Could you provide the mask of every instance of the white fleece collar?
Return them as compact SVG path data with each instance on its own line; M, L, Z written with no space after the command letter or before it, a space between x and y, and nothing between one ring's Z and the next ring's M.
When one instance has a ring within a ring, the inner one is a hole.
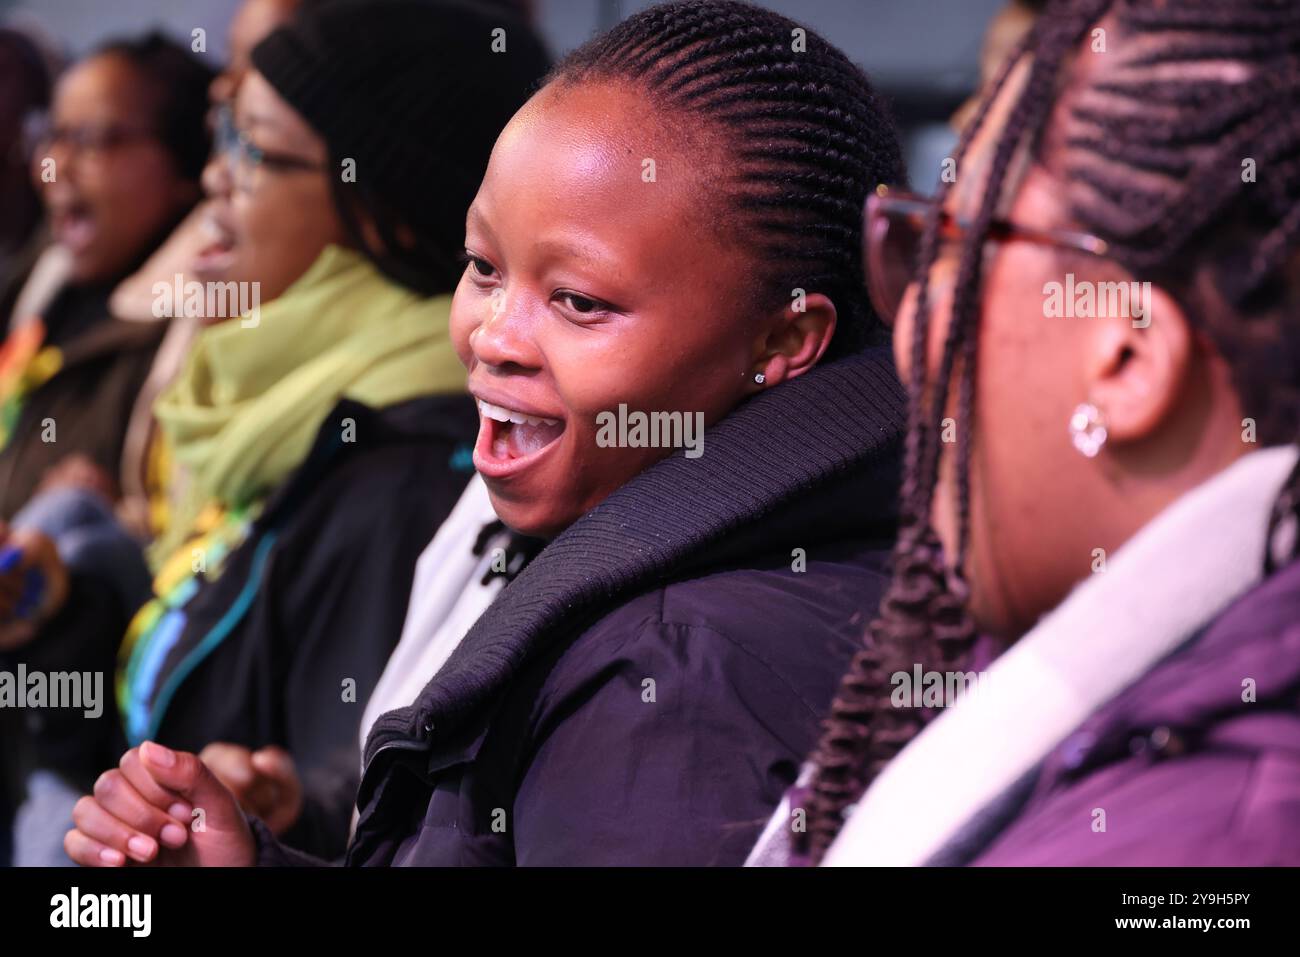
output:
M1089 577L992 665L987 674L995 691L963 698L933 721L884 770L864 795L825 858L826 865L923 865L973 817L1032 769L1094 712L1262 580L1262 559L1273 500L1297 461L1297 448L1285 445L1253 452L1171 504L1109 558L1105 571Z

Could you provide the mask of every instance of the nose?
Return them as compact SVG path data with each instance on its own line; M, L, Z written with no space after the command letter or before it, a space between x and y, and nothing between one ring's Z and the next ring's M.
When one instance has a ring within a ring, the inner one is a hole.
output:
M201 179L202 186L205 193L209 198L228 198L233 186L233 179L228 160L222 152L214 150L204 168Z
M479 362L497 371L518 372L538 368L540 364L539 354L532 333L533 324L522 303L513 301L503 288L485 300L483 308L487 314L484 320L469 336L469 342L474 358Z
M213 79L209 86L209 103L215 107L232 102L240 77L239 73L233 68L228 68Z

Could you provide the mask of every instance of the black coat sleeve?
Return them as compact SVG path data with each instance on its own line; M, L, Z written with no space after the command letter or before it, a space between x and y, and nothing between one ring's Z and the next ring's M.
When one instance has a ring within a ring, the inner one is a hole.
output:
M541 692L534 751L528 756L513 808L515 857L520 865L739 865L794 776L816 730L816 713L790 683L751 653L711 627L650 621L621 636L599 626L567 651ZM581 668L583 661L600 662L597 668Z
M450 473L444 466L398 468L367 456L331 475L330 486L312 496L314 506L295 518L293 532L277 544L266 582L267 601L260 603L261 626L273 634L272 689L278 689L276 742L292 754L304 784L305 802L303 817L285 837L289 844L323 857L336 858L344 852L359 775L359 729L364 708L401 634L417 559L457 500L467 475Z

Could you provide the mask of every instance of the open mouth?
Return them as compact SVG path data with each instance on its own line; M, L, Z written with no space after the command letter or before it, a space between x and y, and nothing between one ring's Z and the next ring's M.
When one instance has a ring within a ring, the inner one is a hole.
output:
M53 212L51 216L51 231L56 241L74 254L84 252L94 241L97 231L95 219L87 203L73 202Z
M557 442L565 428L563 420L532 415L479 399L477 403L481 418L480 431L474 454L475 467L486 477L497 478L516 473L532 464Z

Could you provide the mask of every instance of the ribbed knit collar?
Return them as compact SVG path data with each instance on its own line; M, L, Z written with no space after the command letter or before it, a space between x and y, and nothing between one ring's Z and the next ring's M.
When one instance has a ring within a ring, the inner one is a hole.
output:
M523 665L559 629L610 609L621 599L681 576L682 568L697 563L700 553L817 490L833 484L847 473L895 456L906 415L906 398L896 376L889 350L882 347L826 365L749 400L706 432L705 455L691 460L678 453L642 472L554 539L494 601L412 705L380 715L365 745L366 778L373 778L372 758L388 744L399 744L404 750L455 733L472 714L493 700ZM362 798L374 781L363 781Z

